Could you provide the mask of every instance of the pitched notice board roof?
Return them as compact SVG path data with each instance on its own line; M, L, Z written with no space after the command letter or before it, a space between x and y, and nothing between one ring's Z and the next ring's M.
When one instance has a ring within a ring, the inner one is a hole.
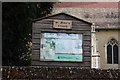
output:
M60 13L49 15L45 17L35 19L31 22L36 22L44 19L48 19L48 18L56 16L63 15L69 16L80 21L82 21L91 25L92 25L92 23L85 20L79 18L67 13L62 12Z

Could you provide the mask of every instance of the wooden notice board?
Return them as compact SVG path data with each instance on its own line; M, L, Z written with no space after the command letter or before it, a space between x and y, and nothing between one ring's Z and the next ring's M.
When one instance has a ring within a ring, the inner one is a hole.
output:
M68 14L64 13L61 13L53 15L38 19L36 19L33 21L32 34L32 66L77 66L87 68L91 68L91 26L92 24L83 20L80 19Z

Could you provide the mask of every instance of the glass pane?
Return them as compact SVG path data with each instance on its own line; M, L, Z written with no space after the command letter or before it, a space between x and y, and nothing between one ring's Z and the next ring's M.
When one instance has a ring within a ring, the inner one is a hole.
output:
M82 49L82 34L75 34L59 33L44 33L41 35L43 35L41 40L41 44L44 46L41 48L41 54L40 59L44 61L81 61L84 59L82 59L83 57L82 52L83 54Z
M108 64L112 64L112 46L109 44L107 47L107 62Z
M113 50L114 60L114 64L118 64L118 46L116 45L114 45Z

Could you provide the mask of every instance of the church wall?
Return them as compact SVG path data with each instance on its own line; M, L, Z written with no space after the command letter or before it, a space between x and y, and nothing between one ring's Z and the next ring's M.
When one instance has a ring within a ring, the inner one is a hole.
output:
M115 40L119 41L119 36L120 30L96 30L96 34L97 44L98 49L97 47L97 52L101 53L100 54L100 68L106 69L111 68L118 68L118 64L107 64L107 57L106 52L105 48L106 50L105 44L112 38L117 39ZM119 58L118 57L118 59L119 59ZM120 60L119 61L120 63Z

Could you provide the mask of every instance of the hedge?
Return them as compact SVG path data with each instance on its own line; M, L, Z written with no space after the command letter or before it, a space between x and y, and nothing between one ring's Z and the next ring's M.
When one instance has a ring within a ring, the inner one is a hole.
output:
M6 80L11 79L20 79L24 80L28 79L32 80L30 79L48 80L99 80L97 79L102 80L107 80L105 79L111 80L109 79L114 80L120 80L120 69L90 69L86 68L74 67L56 67L40 66L33 66L31 67L3 67L2 70L2 79L4 80L8 79Z

